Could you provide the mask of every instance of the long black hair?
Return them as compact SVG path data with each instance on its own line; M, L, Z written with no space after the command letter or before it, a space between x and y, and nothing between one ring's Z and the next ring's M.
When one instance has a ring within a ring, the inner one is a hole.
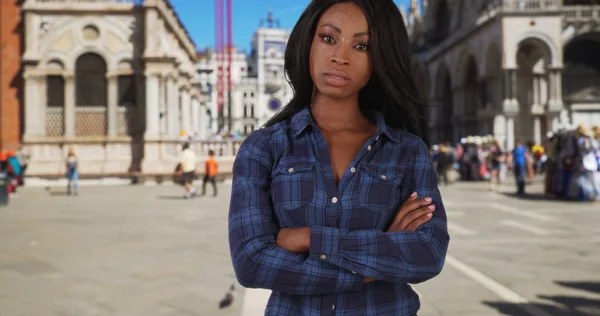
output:
M270 126L288 119L312 103L314 83L310 75L309 60L311 46L318 22L324 12L333 5L346 2L353 2L363 10L369 26L370 38L369 49L373 66L373 73L368 84L359 92L359 104L362 113L368 116L375 109L384 115L386 122L390 127L403 129L420 137L426 141L424 107L419 98L415 82L412 75L410 42L401 13L392 0L313 0L304 11L290 34L285 54L285 72L294 92L292 100L279 112L272 117L264 126Z

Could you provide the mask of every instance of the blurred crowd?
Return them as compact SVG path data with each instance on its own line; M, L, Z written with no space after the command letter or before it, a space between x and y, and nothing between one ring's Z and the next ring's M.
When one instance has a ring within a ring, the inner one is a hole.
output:
M17 151L5 150L0 150L0 178L4 179L7 187L5 188L10 196L14 196L17 191L17 187L24 185L24 178L30 156L26 151L22 145L20 145Z
M545 196L570 200L591 201L600 201L600 126L589 129L582 125L575 128L562 128L554 133L548 133L542 144L516 142L515 148L511 151L505 151L496 139L492 136L470 136L463 138L459 144L438 144L432 146L432 155L441 185L447 185L456 181L488 181L490 190L496 190L498 185L504 181L508 172L514 173L517 184L517 194L525 194L525 185L532 183L537 175L543 175Z

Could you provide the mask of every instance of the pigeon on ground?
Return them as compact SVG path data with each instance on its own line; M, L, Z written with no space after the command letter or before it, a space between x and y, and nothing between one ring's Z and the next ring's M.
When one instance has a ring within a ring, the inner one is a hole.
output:
M235 286L232 284L229 290L225 295L225 297L221 300L219 304L219 308L222 309L231 306L234 300L234 296Z

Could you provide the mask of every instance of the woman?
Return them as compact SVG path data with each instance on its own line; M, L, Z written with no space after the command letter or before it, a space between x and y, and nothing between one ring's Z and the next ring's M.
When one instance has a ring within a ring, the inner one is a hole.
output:
M426 144L417 136L421 134L416 87L410 72L410 54L407 34L400 12L391 0L318 0L310 3L290 35L285 57L286 72L295 92L292 101L262 128L251 134L240 147L234 163L229 222L230 249L237 279L244 287L273 289L265 315L417 315L420 300L408 283L421 283L441 273L449 241L445 212L437 185L437 176Z
M67 192L68 195L75 194L73 195L78 195L78 180L79 176L78 171L78 160L73 149L69 149L69 150L67 159L65 163L66 171L66 176L68 181Z

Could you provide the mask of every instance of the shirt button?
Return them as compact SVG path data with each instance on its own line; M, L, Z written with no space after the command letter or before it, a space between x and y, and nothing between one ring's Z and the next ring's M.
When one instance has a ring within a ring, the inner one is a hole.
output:
M322 260L326 260L327 256L323 254L323 255L320 256L321 261Z
M369 152L372 148L372 147L370 144L367 148Z
M289 168L288 171L290 173L294 172L294 168L292 167L293 168Z
M381 178L384 180L388 179L387 178L387 176L385 175L381 175Z
M353 167L349 170L353 173L357 172L356 171L356 168L354 167Z
M338 202L338 198L337 197L333 197L331 201L333 202L331 203L335 203L334 204Z

